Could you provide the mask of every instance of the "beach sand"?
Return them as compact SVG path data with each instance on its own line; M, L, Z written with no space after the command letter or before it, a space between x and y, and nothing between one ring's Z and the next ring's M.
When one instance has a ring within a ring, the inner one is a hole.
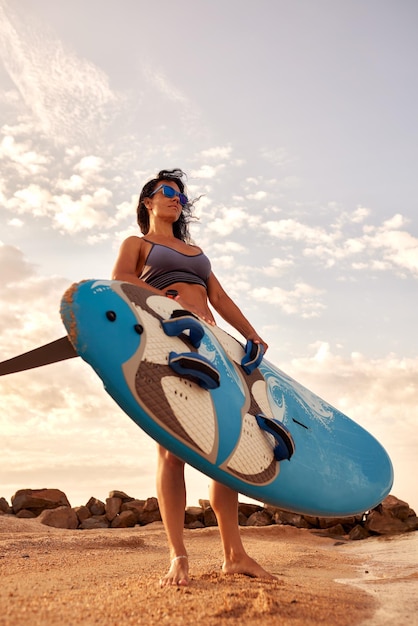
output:
M248 552L279 578L276 582L267 582L239 575L227 577L221 573L221 548L217 527L185 531L191 566L191 585L186 588L159 588L158 580L168 569L168 556L164 531L161 523L126 529L75 531L55 529L42 525L35 519L28 520L0 515L0 624L5 626L36 625L99 624L106 626L118 624L172 624L214 626L235 624L245 626L254 622L298 626L316 625L320 623L338 626L359 624L372 618L379 605L375 598L359 588L336 581L357 578L363 560L352 552L345 554L338 541L288 526L243 527L242 534Z

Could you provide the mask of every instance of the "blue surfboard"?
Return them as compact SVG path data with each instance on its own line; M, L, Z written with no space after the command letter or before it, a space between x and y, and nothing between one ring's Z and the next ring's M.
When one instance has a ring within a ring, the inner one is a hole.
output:
M211 327L184 310L174 301L134 285L120 281L88 280L73 285L62 297L61 314L70 340L77 354L90 364L103 381L105 389L126 413L149 435L176 455L207 475L252 498L290 511L317 516L347 516L362 513L379 504L390 491L393 480L393 469L387 453L377 440L363 428L263 358L255 346L245 346L218 327Z

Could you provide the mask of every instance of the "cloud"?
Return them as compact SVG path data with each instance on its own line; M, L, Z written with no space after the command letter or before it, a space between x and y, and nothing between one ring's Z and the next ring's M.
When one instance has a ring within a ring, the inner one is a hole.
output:
M107 126L120 99L110 89L107 76L93 64L65 50L61 42L49 32L35 17L33 13L27 12L22 18L18 12L19 8L8 5L0 6L0 54L5 68L28 108L32 113L43 132L56 142L64 144L74 142L88 143Z
M218 160L226 160L230 158L232 153L232 148L230 144L226 146L216 146L206 149L201 152L199 156L199 160L205 160L209 159Z
M286 242L293 242L301 247L301 254L326 267L337 266L341 269L345 267L356 270L388 271L409 273L413 276L418 276L418 239L406 230L399 230L407 225L407 220L398 213L378 226L364 222L371 212L367 209L360 207L351 214L342 213L337 220L327 228L317 225L310 225L292 218L265 221L261 226L270 236ZM355 234L351 233L353 227L358 227L359 231Z
M279 306L287 315L298 315L305 319L310 318L318 317L326 306L318 298L324 293L319 289L305 283L300 282L295 285L294 290L286 290L280 287L261 287L251 289L250 294L255 300Z
M246 209L238 206L230 207L230 208L222 206L216 209L215 217L208 222L206 227L208 231L214 232L219 236L226 237L232 233L237 231L243 228L247 229L256 228L259 224L261 220L260 216L255 215L251 213Z

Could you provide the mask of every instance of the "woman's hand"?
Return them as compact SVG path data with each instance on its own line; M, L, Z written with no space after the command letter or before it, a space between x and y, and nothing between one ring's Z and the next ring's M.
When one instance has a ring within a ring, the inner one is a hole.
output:
M265 354L268 349L268 344L254 331L247 336L247 341L250 340L254 343L262 345L264 349Z

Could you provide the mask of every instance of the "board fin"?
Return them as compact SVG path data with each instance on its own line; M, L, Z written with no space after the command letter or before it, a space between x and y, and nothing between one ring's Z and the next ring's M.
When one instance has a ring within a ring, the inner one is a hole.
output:
M59 339L7 360L0 363L0 376L6 375L39 367L57 362L78 356L68 337L64 336Z

